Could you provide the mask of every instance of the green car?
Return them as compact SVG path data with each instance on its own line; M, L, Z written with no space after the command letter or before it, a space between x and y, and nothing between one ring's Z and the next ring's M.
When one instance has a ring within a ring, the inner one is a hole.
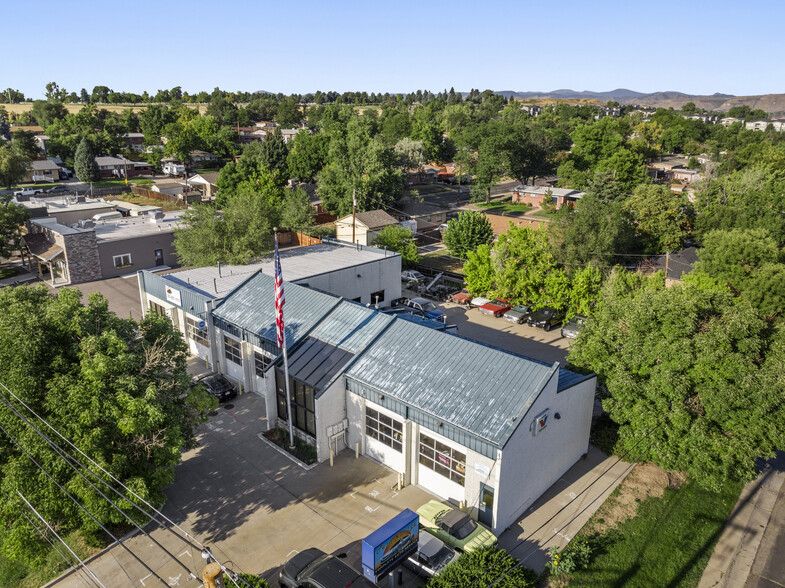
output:
M458 550L467 552L485 546L490 546L497 543L497 537L489 530L472 519L465 513L433 499L416 510L420 518L420 524L424 529L438 538L448 545Z

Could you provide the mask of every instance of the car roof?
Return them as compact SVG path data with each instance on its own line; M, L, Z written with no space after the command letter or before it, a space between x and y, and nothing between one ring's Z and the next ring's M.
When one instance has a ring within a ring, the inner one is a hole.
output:
M424 532L419 533L418 547L418 551L423 555L430 558L437 554L446 545L439 539L430 533Z
M322 565L315 569L310 575L311 578L328 587L334 586L337 588L342 588L348 585L359 576L358 572L353 569L345 563L334 557L330 557L324 561Z
M462 524L465 520L469 518L467 514L457 509L453 509L446 513L445 513L440 522L449 529L453 529Z
M415 297L410 299L410 301L415 302L419 304L426 304L432 301L429 300L421 297Z

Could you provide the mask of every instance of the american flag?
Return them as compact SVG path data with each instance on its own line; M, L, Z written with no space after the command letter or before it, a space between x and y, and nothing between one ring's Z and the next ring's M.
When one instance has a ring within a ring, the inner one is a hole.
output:
M284 338L284 331L283 308L285 301L282 275L277 240L277 234L275 240L275 297L277 344L279 348L283 348L285 343Z

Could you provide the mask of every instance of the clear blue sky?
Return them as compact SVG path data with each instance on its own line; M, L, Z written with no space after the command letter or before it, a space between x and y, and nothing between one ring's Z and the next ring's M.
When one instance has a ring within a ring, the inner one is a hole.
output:
M728 93L737 95L785 92L785 36L782 32L785 1L765 0L744 4L727 0L646 2L631 0L502 0L493 2L435 1L354 2L333 0L279 2L240 0L174 2L139 0L128 2L6 0L2 13L4 49L0 65L0 88L13 87L36 99L43 97L45 84L53 80L72 92L102 84L113 89L138 92L181 86L186 91L238 90L306 93L314 90L404 92L420 89L492 90L547 91L561 88L601 91L622 87L644 92L674 90L695 94Z

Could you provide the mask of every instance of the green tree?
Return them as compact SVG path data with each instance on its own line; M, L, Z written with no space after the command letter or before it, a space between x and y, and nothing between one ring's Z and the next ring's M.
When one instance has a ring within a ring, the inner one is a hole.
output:
M305 232L314 225L315 217L314 209L305 190L297 188L285 190L280 210L280 223L281 227L298 231Z
M289 142L290 147L287 157L288 178L296 178L308 182L314 182L327 161L330 138L326 133L311 134L307 132L301 132L296 134L293 140Z
M782 371L783 330L777 330L770 351L766 325L748 303L734 301L730 294L691 286L657 287L643 287L625 295L615 295L606 288L601 306L570 351L568 361L578 368L595 372L605 396L602 406L619 426L619 449L640 460L650 459L666 469L688 472L699 484L716 489L728 480L749 481L759 475L754 463L760 457L770 457L785 444L785 413L780 409L785 399Z
M164 490L174 480L174 466L181 461L181 452L197 446L196 428L217 404L204 390L190 390L190 378L186 370L187 347L169 320L151 313L141 322L118 317L109 311L106 299L95 292L84 307L78 289L62 289L55 295L41 285L34 287L5 288L0 293L0 381L80 449L148 502L159 507L165 500ZM15 493L20 490L64 536L78 528L89 536L101 534L94 522L76 508L17 446L5 437L0 458L0 490L6 498L0 508L0 520L3 526L2 556L12 560L29 561L40 553L43 541L31 528L22 513L29 511ZM28 426L4 406L0 410L1 424L59 484L68 489L102 524L112 527L127 521L87 484ZM148 523L127 500L119 503L127 514L141 524Z
M690 216L690 210L689 203L680 195L676 195L665 186L647 185L638 185L633 194L625 203L631 212L637 239L645 252L652 254L662 254L668 250L673 251L681 250L689 230Z
M86 139L82 139L76 151L74 158L74 171L77 178L83 182L91 182L100 179L100 171L96 162L94 154L90 142Z
M9 198L5 197L0 204L0 257L9 258L16 254L20 249L23 225L30 217L29 209L11 202Z
M61 102L43 101L34 101L31 111L32 115L40 126L46 128L56 120L64 119L68 112Z
M421 141L413 141L407 137L401 139L395 144L394 149L399 158L400 166L403 171L407 171L413 169L421 169L426 162L426 155Z
M501 549L495 547L485 547L461 554L460 558L428 581L427 588L464 588L475 585L480 586L495 586L499 588L534 588L537 584L537 574L531 570L521 566L519 562Z
M0 185L10 188L20 182L29 172L29 167L30 159L21 154L10 144L7 143L0 146Z
M32 132L20 131L16 131L11 142L14 149L21 155L30 160L38 158L40 151L38 145L35 140L35 136Z
M261 144L260 156L262 164L269 170L278 176L278 181L282 184L286 183L288 174L288 166L287 161L288 151L280 131L277 127L274 132L267 134Z
M467 252L463 270L467 289L474 294L484 294L492 292L496 289L496 273L494 265L492 261L492 250L489 244L485 243L479 245L475 250Z
M467 259L468 252L475 250L480 244L490 244L493 240L493 232L490 222L485 215L474 211L461 211L457 218L450 220L444 236L444 242L448 249L450 254L461 259Z
M405 267L411 267L419 262L420 256L413 235L408 229L399 225L391 225L384 228L374 240L372 244L376 247L383 248L400 253L402 258L402 265Z
M496 295L524 303L540 304L545 288L547 275L556 269L556 262L550 251L547 231L544 226L537 229L530 227L513 227L511 222L507 233L500 236L493 248L493 258L496 271Z

